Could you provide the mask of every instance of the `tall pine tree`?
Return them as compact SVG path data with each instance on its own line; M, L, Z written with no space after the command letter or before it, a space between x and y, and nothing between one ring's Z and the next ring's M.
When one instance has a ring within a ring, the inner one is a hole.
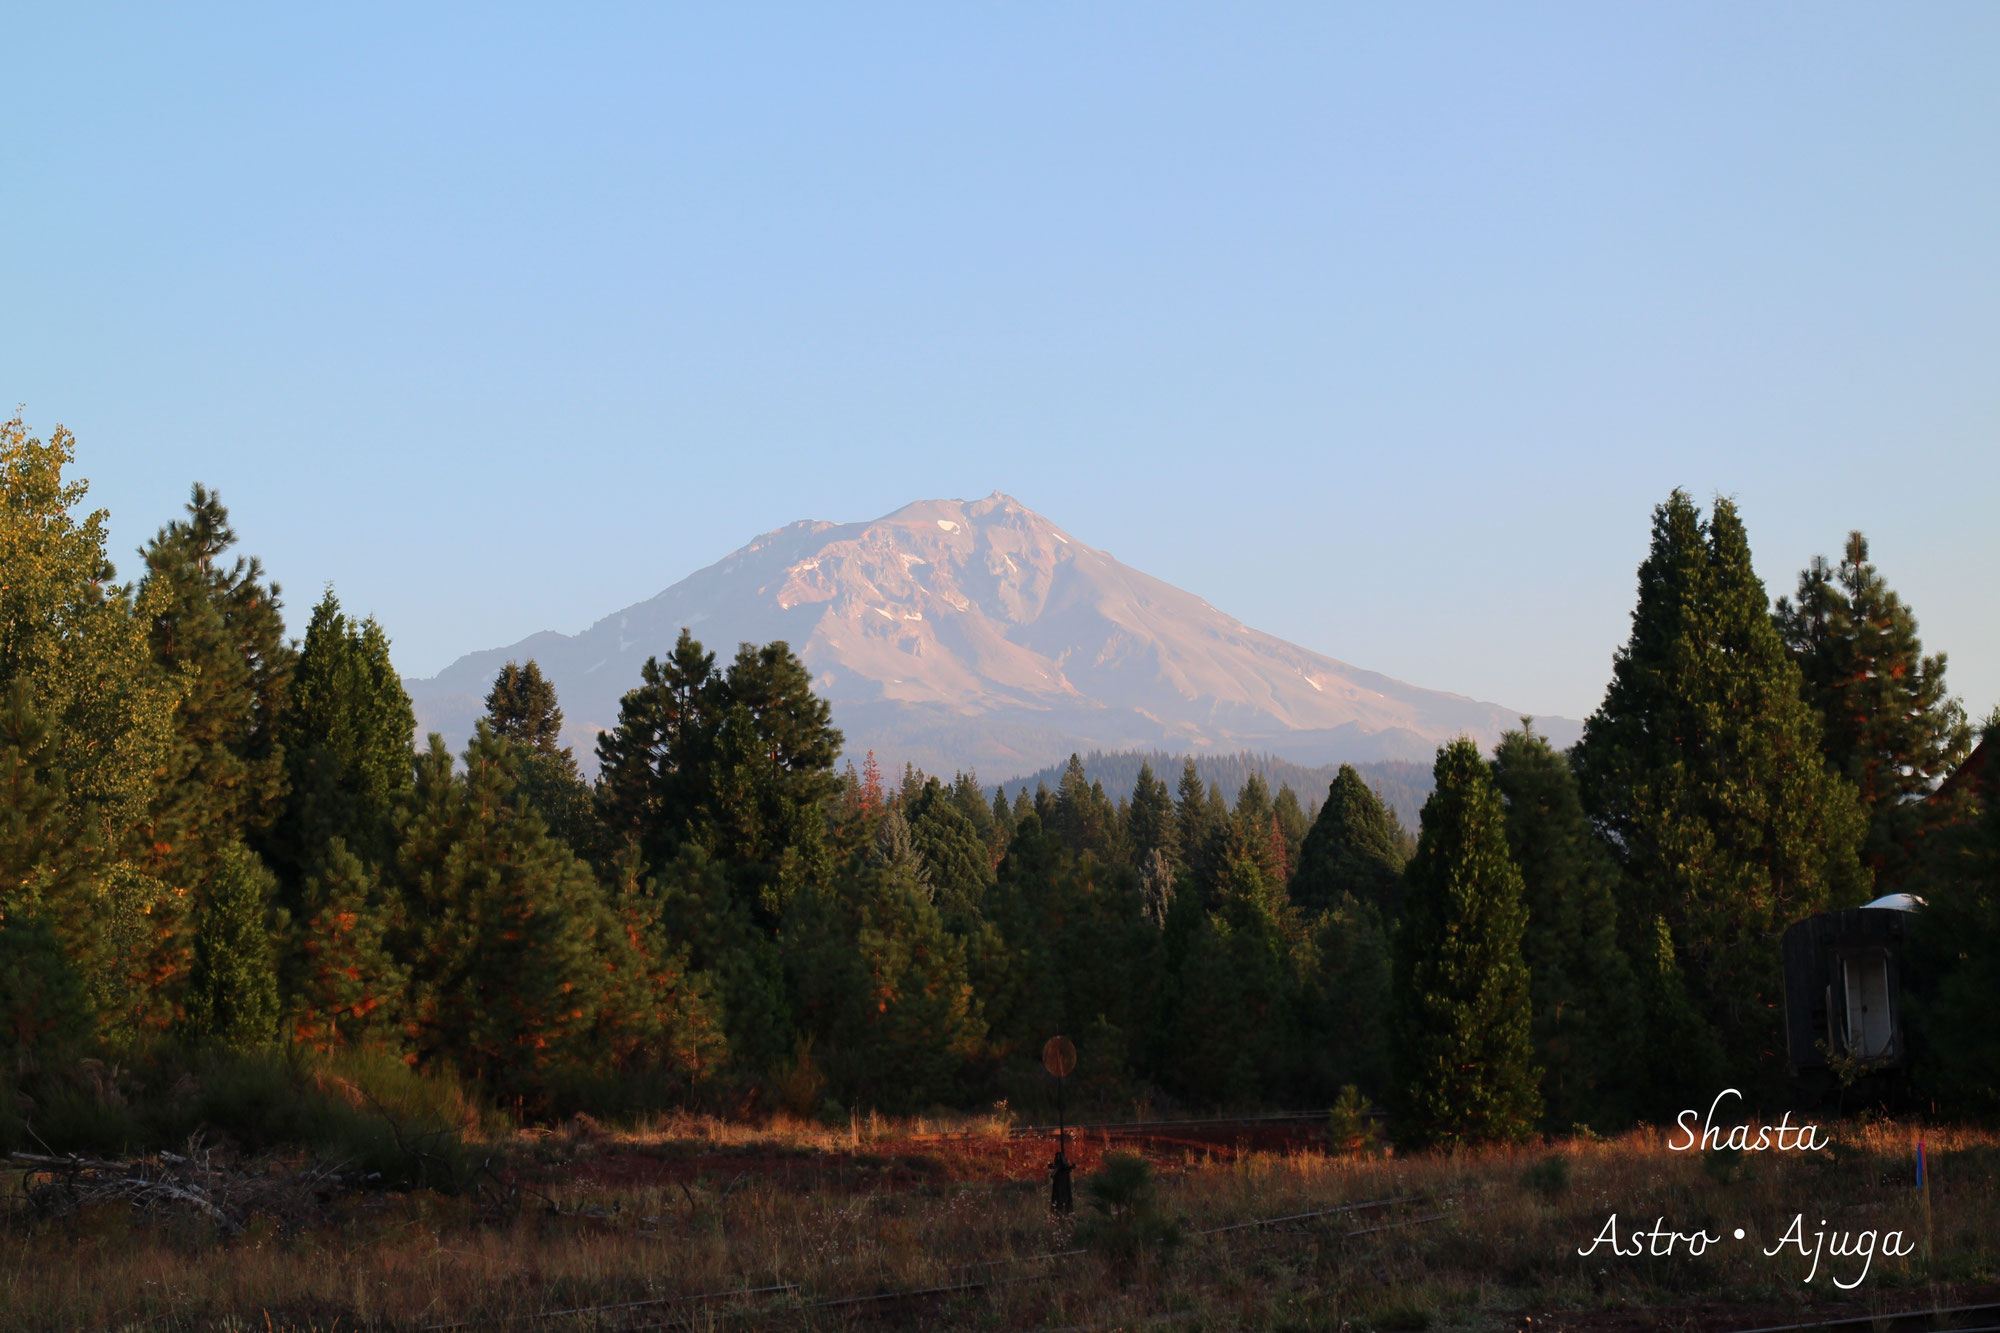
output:
M1434 790L1423 809L1418 849L1406 872L1404 916L1395 951L1397 1071L1394 1101L1399 1137L1410 1144L1447 1146L1523 1140L1540 1115L1539 1072L1533 1064L1530 976L1521 951L1525 924L1521 877L1508 852L1505 810L1476 744L1464 738L1438 751Z
M579 855L588 857L602 853L597 814L590 788L581 778L571 748L560 745L562 715L554 686L543 675L532 658L523 666L510 661L502 668L486 698L488 724L495 734L520 749L518 792L540 814L552 833Z
M683 627L674 648L665 660L650 657L641 669L641 683L622 698L617 726L599 735L597 801L608 835L617 842L635 844L651 864L664 865L685 841L696 835L699 813L711 784L715 742L726 705L714 658Z
M1782 1062L1779 932L1813 911L1862 902L1870 881L1857 856L1866 821L1853 787L1825 764L1818 718L1803 697L1799 670L1784 651L1735 506L1721 498L1708 521L1682 491L1656 509L1650 552L1641 566L1630 641L1618 651L1606 696L1571 755L1585 807L1620 859L1629 882L1622 925L1629 951L1643 956L1656 919L1664 923L1694 1009L1712 1034L1732 1079L1776 1081Z
M1903 865L1930 808L1920 799L1963 760L1970 746L1970 729L1959 701L1946 694L1944 654L1923 655L1914 615L1870 562L1867 539L1853 531L1837 568L1818 557L1800 576L1796 601L1780 598L1775 616L1786 646L1801 669L1806 698L1820 715L1825 751L1833 768L1855 785L1870 819L1862 857L1879 878Z
M196 484L184 519L168 524L146 548L144 589L153 608L149 626L152 648L161 669L181 682L182 696L176 715L177 744L151 828L163 879L190 890L210 876L227 850L243 837L268 828L284 791L283 753L276 732L290 687L294 653L285 643L277 586L266 584L256 559L225 559L236 539L226 511L214 493Z
M485 700L488 722L497 735L516 741L542 754L553 755L561 753L560 738L563 717L553 684L546 679L535 660L531 658L524 666L512 661L504 664Z

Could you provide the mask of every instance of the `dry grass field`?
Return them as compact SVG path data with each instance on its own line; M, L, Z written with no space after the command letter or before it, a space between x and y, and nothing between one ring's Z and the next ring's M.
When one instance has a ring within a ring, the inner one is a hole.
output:
M115 1200L53 1208L49 1171L16 1161L0 1243L0 1326L10 1329L179 1329L1122 1328L1393 1330L1738 1329L2000 1300L2000 1136L1882 1121L1834 1128L1831 1148L1815 1154L1671 1152L1659 1131L1455 1156L1328 1152L1322 1126L1234 1124L1084 1132L1074 1146L1082 1186L1110 1152L1137 1152L1152 1164L1158 1194L1150 1212L1106 1223L1080 1187L1075 1220L1047 1211L1047 1141L1019 1134L1004 1118L747 1126L689 1115L612 1133L586 1123L477 1146L488 1165L462 1193L392 1192L313 1182L295 1161L231 1162L244 1204L235 1234L196 1210ZM1702 1253L1580 1254L1616 1214L1623 1247L1640 1227L1720 1237ZM1810 1258L1793 1246L1768 1255L1797 1217L1808 1252L1822 1231L1876 1238L1864 1281L1860 1256ZM1930 1157L1929 1218L1911 1179L1918 1134ZM1886 1233L1900 1232L1909 1254L1885 1256Z

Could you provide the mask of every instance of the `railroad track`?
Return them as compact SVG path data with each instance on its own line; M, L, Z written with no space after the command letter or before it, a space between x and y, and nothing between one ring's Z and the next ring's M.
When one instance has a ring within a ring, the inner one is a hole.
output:
M1935 1307L1894 1312L1870 1312L1817 1321L1735 1330L1730 1333L1819 1333L1824 1330L1852 1330L1856 1333L1924 1333L1928 1330L1948 1330L1952 1333L2000 1333L2000 1301L1947 1307Z

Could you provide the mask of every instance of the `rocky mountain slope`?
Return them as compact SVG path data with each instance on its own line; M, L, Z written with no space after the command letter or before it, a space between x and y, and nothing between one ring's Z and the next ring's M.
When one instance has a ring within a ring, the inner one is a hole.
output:
M1334 660L1247 627L1199 598L1120 563L997 491L980 501L920 501L870 523L798 522L768 533L719 562L573 636L549 633L461 658L434 678L407 680L422 730L440 730L457 746L470 733L492 679L505 661L535 658L557 687L566 715L566 738L587 761L598 729L612 725L647 656L666 652L684 625L725 663L740 643L785 639L803 656L856 757L872 748L887 767L908 761L943 773L970 766L990 778L1022 774L1084 750L1264 751L1303 763L1430 758L1441 741L1466 732L1489 744L1520 718L1514 710L1408 684ZM1537 724L1560 745L1574 740L1577 724L1548 718Z

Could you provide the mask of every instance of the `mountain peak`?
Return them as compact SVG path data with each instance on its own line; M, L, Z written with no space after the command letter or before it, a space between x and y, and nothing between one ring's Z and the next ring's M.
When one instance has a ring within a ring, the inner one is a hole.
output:
M975 767L993 778L1031 770L1080 749L1260 749L1308 762L1428 757L1438 743L1464 732L1488 742L1519 721L1516 711L1410 686L1251 630L1197 598L1075 540L1045 517L998 490L980 500L923 499L868 523L797 522L765 534L718 562L575 636L547 635L463 658L433 679L407 682L423 723L457 739L468 733L487 687L504 662L534 656L559 691L579 758L592 754L595 731L613 724L623 692L637 684L644 660L667 652L683 626L725 660L739 642L788 641L807 664L854 756L871 749L893 765L908 760L938 771Z

